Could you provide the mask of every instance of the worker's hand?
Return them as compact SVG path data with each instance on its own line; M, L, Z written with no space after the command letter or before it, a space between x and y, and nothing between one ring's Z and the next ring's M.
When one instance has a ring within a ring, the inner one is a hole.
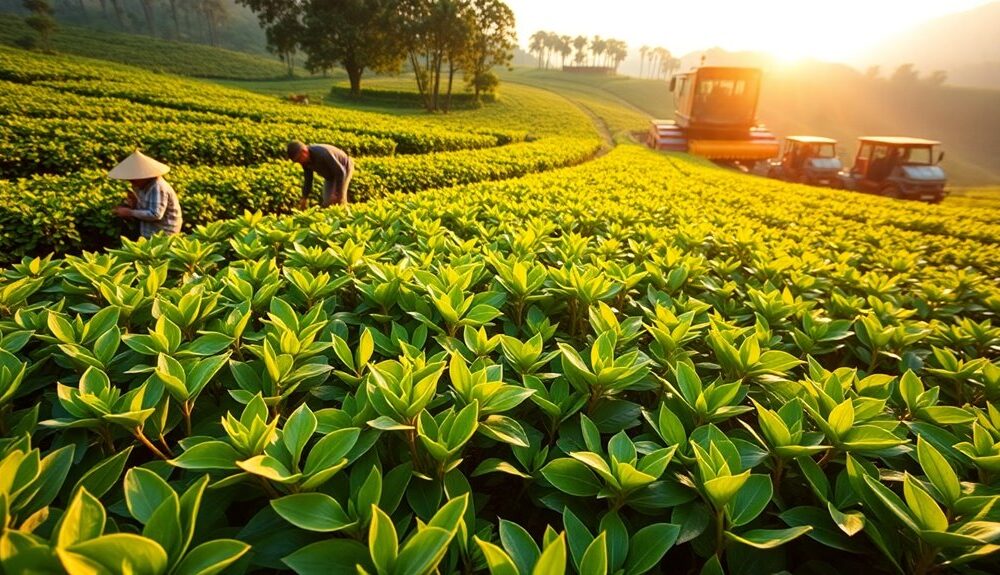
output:
M124 218L127 217L131 217L131 213L132 211L129 207L125 206L117 206L113 208L112 213L116 216Z
M300 210L304 210L308 208L309 204L309 202L308 198L304 197L299 201L300 202L298 206Z

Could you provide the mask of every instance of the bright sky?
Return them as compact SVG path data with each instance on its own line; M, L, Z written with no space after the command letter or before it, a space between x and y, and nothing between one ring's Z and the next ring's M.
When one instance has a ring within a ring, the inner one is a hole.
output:
M964 11L992 1L985 0L613 0L505 0L515 12L520 43L525 47L531 34L539 30L553 31L560 34L611 37L626 41L632 51L642 45L663 46L679 56L691 51L718 46L731 51L743 50L766 51L780 58L791 60L808 57L831 61L849 62L867 49L913 26L946 14Z

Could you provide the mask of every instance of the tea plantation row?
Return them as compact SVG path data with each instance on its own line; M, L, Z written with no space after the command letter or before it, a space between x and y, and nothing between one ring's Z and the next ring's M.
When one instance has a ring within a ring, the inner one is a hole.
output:
M285 146L290 139L336 144L360 159L350 195L356 200L365 200L398 191L414 191L518 176L586 161L597 152L598 138L589 119L557 96L535 89L528 107L517 109L517 104L491 103L502 110L493 121L473 120L457 114L446 122L414 117L399 117L324 106L296 106L244 91L81 58L28 53L0 47L0 179L0 209L0 261L15 261L25 254L68 253L115 244L126 229L109 211L124 195L125 185L107 180L101 173L137 148L173 167L168 179L180 193L187 228L248 210L286 214L296 203L302 170L283 159ZM550 118L537 122L538 114Z
M6 572L209 573L227 572L581 574L700 573L991 573L999 569L1000 379L1000 252L994 223L976 210L900 209L893 201L754 179L624 145L592 163L512 180L388 197L360 205L279 217L251 214L202 226L189 235L127 243L119 249L58 259L28 259L6 271L0 284L0 514L0 565Z
M122 184L108 179L105 172L89 170L63 176L41 176L17 180L0 180L0 250L10 259L41 252L66 253L116 244L125 230L119 222L108 216L112 208L122 202ZM352 201L365 201L396 192L410 192L487 180L498 180L579 163L591 158L598 149L598 141L570 138L548 138L534 142L514 144L490 150L472 150L423 155L360 158L350 192ZM275 161L249 167L223 166L177 167L168 176L183 205L185 223L188 227L236 216L244 210L258 210L273 214L289 213L296 207L301 196L302 168L286 161Z

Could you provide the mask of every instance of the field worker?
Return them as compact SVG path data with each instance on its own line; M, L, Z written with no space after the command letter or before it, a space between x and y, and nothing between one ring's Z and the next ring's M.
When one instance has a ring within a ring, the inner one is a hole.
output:
M113 210L113 214L122 218L131 218L139 221L140 236L148 238L157 233L175 234L180 232L182 223L182 212L175 190L161 177L169 171L169 167L136 151L107 173L110 178L130 181L131 187L124 205L116 206Z
M346 152L332 145L320 144L307 145L298 141L291 141L287 147L287 155L291 161L301 164L304 169L304 180L299 208L304 210L308 205L309 199L313 186L314 172L320 174L324 179L324 187L322 197L322 206L327 207L334 204L346 205L348 201L348 189L354 170L354 161Z

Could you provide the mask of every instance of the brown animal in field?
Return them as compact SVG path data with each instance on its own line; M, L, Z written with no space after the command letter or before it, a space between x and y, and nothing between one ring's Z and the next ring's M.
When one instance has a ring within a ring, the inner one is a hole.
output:
M292 103L300 104L305 105L309 105L309 99L308 95L304 94L288 94L287 99Z

